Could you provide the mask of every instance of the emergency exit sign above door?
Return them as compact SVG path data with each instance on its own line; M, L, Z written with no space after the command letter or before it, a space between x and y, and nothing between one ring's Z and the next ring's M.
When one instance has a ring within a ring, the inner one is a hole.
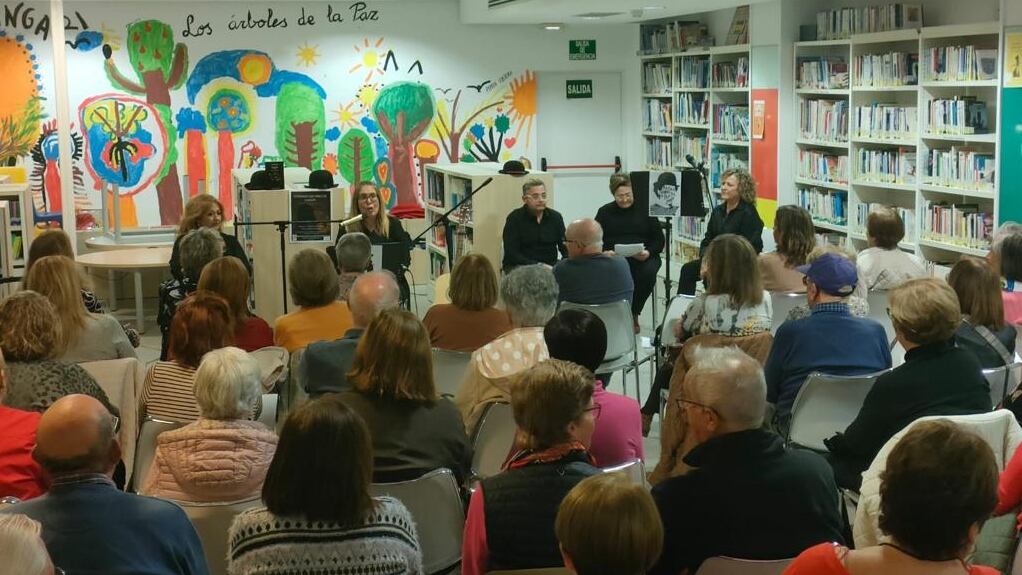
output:
M584 39L582 40L569 40L569 60L596 60L596 39Z
M582 80L566 80L566 95L567 99L579 99L586 98L591 99L593 96L593 84L591 79L586 79Z

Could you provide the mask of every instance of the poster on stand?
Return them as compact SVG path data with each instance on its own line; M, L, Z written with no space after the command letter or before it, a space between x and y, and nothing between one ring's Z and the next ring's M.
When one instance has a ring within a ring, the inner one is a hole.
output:
M291 221L291 243L326 242L331 242L330 226L329 222L331 212L331 190L303 190L290 190L289 207L289 217Z
M680 202L680 183L682 178L680 172L669 171L661 172L651 171L649 175L649 217L674 217L679 215Z

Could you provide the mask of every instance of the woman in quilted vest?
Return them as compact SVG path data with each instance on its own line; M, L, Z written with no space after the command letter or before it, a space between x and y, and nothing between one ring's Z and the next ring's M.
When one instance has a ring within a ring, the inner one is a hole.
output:
M141 491L147 495L187 502L222 502L242 500L258 496L277 445L277 436L261 423L249 420L261 392L258 363L242 349L226 347L206 353L195 375L194 392L201 416L195 422L176 430L164 432L158 436L153 463Z

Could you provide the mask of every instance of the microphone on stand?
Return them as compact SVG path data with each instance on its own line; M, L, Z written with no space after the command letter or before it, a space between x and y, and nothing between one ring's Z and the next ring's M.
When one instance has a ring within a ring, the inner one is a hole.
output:
M339 225L343 227L360 222L364 219L362 213L355 216L346 220L341 221Z

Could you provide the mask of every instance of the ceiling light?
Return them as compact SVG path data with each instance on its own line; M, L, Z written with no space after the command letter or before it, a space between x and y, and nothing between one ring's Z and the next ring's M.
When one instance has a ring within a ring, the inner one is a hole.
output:
M547 23L543 25L543 29L549 31L558 31L562 29L564 25L557 23Z
M641 8L644 10L662 10L666 8L663 6L645 6Z

